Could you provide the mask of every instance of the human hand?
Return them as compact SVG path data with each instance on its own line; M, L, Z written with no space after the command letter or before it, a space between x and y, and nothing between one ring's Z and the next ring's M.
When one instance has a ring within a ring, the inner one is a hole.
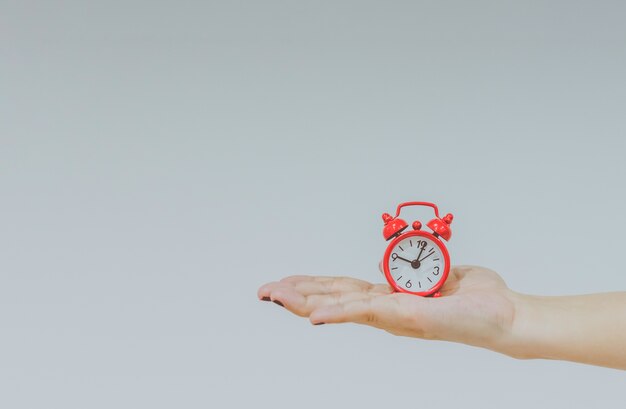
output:
M514 324L516 293L508 289L501 277L493 271L482 267L468 266L451 267L448 279L440 291L442 296L437 298L428 298L402 293L394 293L388 284L374 284L358 279L345 277L293 276L261 286L257 296L262 300L273 301L295 314L309 319L314 325L351 322L368 325L385 330L395 335L452 341L483 347L507 353L508 340Z

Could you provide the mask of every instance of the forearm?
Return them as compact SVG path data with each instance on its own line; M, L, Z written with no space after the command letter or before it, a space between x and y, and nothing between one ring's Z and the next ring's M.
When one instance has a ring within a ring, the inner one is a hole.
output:
M512 297L515 304L515 317L509 334L499 347L500 351L512 356L525 359L538 358L564 360L623 369L626 369L626 292L574 296L544 297L525 295L514 293Z

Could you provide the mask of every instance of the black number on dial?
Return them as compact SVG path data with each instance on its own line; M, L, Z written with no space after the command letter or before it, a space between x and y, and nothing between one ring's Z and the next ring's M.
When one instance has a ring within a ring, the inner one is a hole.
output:
M433 271L433 275L439 275L439 267L437 266L434 267L435 270Z
M410 280L408 280L405 285L407 288L411 288L412 286L412 284Z

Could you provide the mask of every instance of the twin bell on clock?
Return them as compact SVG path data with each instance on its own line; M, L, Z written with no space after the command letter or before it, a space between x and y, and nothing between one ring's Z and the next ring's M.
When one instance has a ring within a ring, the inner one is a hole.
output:
M441 288L447 279L450 267L450 259L448 251L442 239L447 241L451 238L452 232L450 226L454 217L450 212L441 218L436 204L425 202L406 202L398 205L395 216L385 213L381 216L384 222L383 235L386 241L390 241L384 255L382 264L385 277L395 291L417 295L439 297ZM399 217L402 208L408 206L423 206L430 207L434 210L435 218L429 221L426 225L432 232L422 230L422 223L416 220L412 224L412 230L405 231L408 227L407 222Z

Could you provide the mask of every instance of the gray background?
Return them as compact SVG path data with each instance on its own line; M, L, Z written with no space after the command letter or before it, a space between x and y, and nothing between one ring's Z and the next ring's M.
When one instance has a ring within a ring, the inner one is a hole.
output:
M449 248L455 264L481 264L499 271L514 290L538 294L568 294L626 289L623 255L626 106L626 7L620 1L440 1L418 2L324 1L204 2L122 1L90 2L0 1L0 403L3 408L271 407L282 408L431 406L438 407L622 407L624 399L624 372L563 362L521 361L462 345L399 338L371 328L352 325L314 327L273 304L256 301L256 287L289 274L350 275L381 282L376 265L384 250L380 214L407 200L431 200L456 216ZM430 213L416 211L406 217L426 219ZM430 395L425 402L410 399L415 393Z

